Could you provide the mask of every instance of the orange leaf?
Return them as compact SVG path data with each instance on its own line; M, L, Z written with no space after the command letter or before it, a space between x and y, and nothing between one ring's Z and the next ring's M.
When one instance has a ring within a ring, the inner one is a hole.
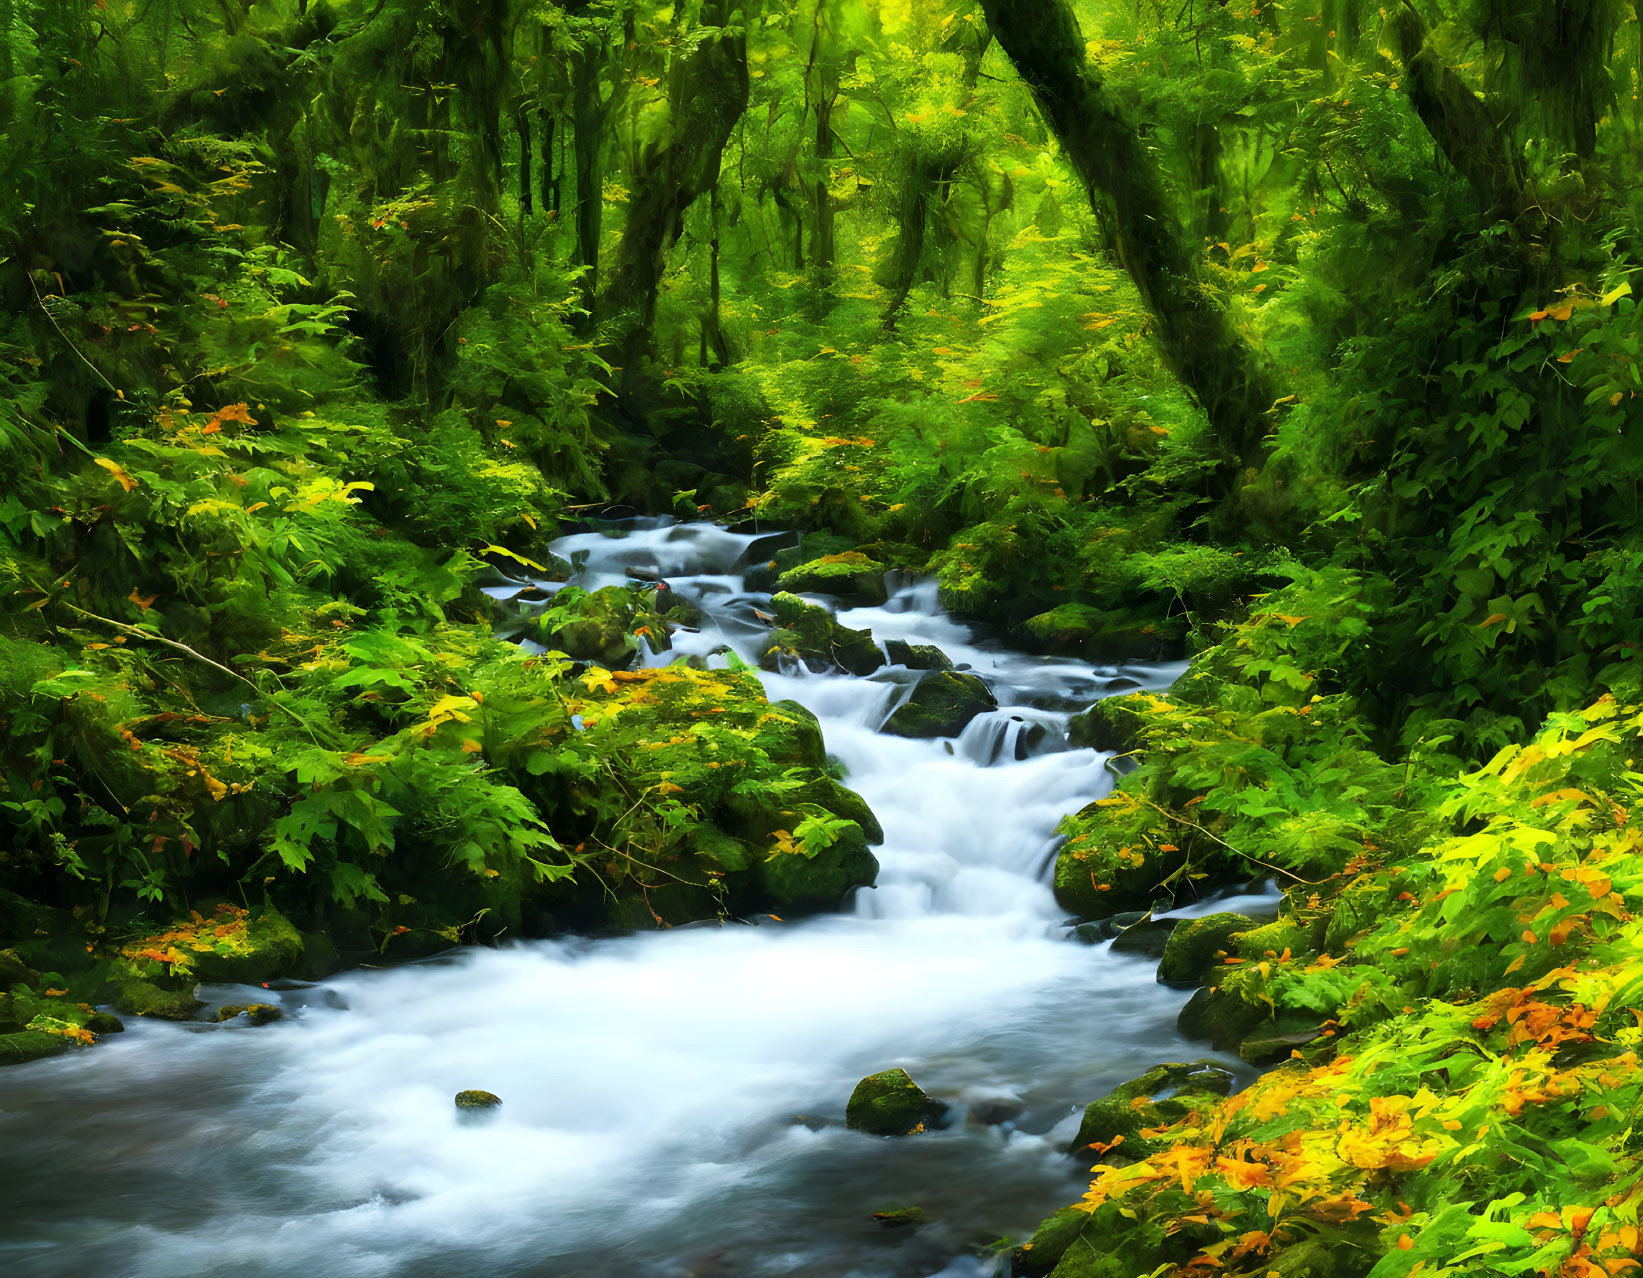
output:
M1486 628L1510 619L1508 614L1500 613L1493 613L1480 624L1479 628Z
M1408 1233L1402 1233L1397 1242L1397 1247L1401 1250L1410 1250L1413 1246L1413 1239Z
M157 598L157 594L150 595L145 597L139 595L138 588L134 586L128 597L129 601L137 605L140 610L145 613L149 610Z

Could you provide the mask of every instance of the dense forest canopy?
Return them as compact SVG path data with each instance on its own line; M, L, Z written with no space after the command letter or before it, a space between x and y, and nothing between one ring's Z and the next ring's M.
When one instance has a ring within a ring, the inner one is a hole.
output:
M574 520L642 511L806 534L774 557L765 588L929 573L947 607L1032 647L1096 660L1192 655L1176 691L1092 711L1083 742L1143 753L1116 799L1067 820L1056 890L1069 911L1093 918L1195 877L1274 869L1300 891L1294 932L1222 987L1241 1009L1382 1030L1425 999L1459 1006L1590 957L1623 971L1634 898L1625 896L1643 605L1643 381L1634 277L1643 242L1643 7L1606 0L1323 0L1285 5L1193 0L0 0L0 873L0 940L73 925L75 942L21 955L36 973L95 959L94 980L163 1000L186 968L190 910L270 908L348 951L411 954L513 928L666 926L746 907L825 908L872 873L873 814L830 773L815 724L741 668L624 670L673 625L652 588L559 592L541 616L516 614L481 592L498 570L564 579L547 543ZM1175 1222L1124 1244L1125 1265L1186 1260L1264 1172L1228 1172L1206 1216L1180 1144ZM1362 1152L1344 1208L1235 1254L1251 1264L1406 1206L1386 1186L1427 1164ZM1572 840L1555 919L1488 891ZM842 663L843 639L794 600L776 617L772 652ZM1122 1233L1117 1206L1148 1178L1099 1177L1083 1216ZM1628 1043L1591 1021L1533 1045ZM1313 961L1351 936L1377 975ZM1464 876L1427 852L1478 832Z

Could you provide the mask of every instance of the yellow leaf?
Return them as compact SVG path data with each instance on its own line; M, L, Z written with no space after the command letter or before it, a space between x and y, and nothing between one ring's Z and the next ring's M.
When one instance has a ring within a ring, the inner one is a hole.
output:
M138 485L138 481L116 462L106 458L95 458L96 464L107 470L121 485L126 492L133 491Z
M1608 306L1623 297L1631 294L1633 290L1630 282L1623 282L1602 296L1600 300L1600 306Z
M484 547L485 553L499 555L513 560L545 574L548 570L535 561L498 545L491 544Z
M472 739L464 739L461 745L462 752L468 754L478 754L484 749L480 742Z
M602 691L607 694L614 694L617 690L617 684L608 671L595 665L582 675L580 680L589 691Z
M1493 613L1480 624L1479 628L1487 628L1501 622L1509 620L1509 615L1502 613Z
M462 722L470 722L470 716L465 712L471 709L473 704L470 697L459 695L446 695L429 708L427 717L431 720L455 719Z

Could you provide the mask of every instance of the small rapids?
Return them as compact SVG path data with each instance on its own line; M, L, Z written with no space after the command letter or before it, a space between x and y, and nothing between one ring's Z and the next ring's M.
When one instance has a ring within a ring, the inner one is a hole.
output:
M988 1275L997 1269L989 1244L1016 1237L1078 1194L1087 1168L1065 1155L1083 1103L1156 1062L1205 1055L1173 1029L1184 995L1155 984L1153 963L1070 941L1048 885L1058 819L1110 789L1105 756L1066 748L1066 717L1105 694L1170 685L1180 666L1107 668L1017 653L942 615L929 582L902 582L885 606L841 612L841 621L884 640L934 644L991 683L1000 705L950 741L903 740L877 731L915 676L894 666L867 678L793 670L761 676L771 699L793 697L819 716L828 747L885 827L878 884L837 915L612 938L522 942L278 991L287 1019L268 1027L139 1021L92 1051L0 1071L0 1265L6 1275L295 1275L305 1278L474 1274L658 1278L800 1274L860 1278ZM707 525L648 522L556 543L589 589L653 573L702 607L703 625L653 661L695 655L719 664L726 646L751 659L769 597L742 588L760 540ZM843 1127L844 1103L861 1075L897 1064L951 1108L946 1128L899 1141L870 1138ZM493 1090L506 1103L480 1123L463 1122L450 1100L462 1088ZM922 1224L888 1229L873 1213L897 1206L923 1208ZM242 987L204 989L210 1002L249 1001Z

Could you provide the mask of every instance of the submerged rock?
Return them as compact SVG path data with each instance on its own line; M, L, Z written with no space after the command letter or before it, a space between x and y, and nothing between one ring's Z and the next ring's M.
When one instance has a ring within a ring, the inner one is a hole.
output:
M891 1136L921 1133L947 1109L946 1105L927 1096L903 1069L895 1068L864 1077L856 1086L847 1105L846 1121L849 1128L875 1135Z
M841 553L823 556L798 565L782 573L775 583L780 590L798 593L823 593L833 595L851 604L876 606L884 604L889 597L884 578L886 567L859 551L849 550Z
M225 1005L217 1009L215 1020L219 1022L230 1020L244 1013L250 1024L258 1026L282 1019L284 1015L283 1009L277 1005L264 1003L256 1003L248 1005Z
M979 714L997 708L997 701L987 684L978 676L954 671L934 671L921 678L910 696L886 721L883 731L894 735L911 738L953 737L959 735L967 724Z
M117 1011L128 1014L171 1020L189 1020L204 1004L195 996L192 984L182 989L164 987L156 983L139 979L131 979L121 984L113 1001Z
M873 1218L882 1225L891 1228L914 1226L928 1219L928 1214L923 1208L898 1206L892 1205L873 1213Z
M489 1110L502 1106L501 1098L487 1091L475 1089L458 1091L454 1098L455 1106L460 1110Z
M1232 937L1257 927L1255 921L1242 913L1222 912L1186 921L1172 932L1165 946L1158 971L1158 980L1162 983L1187 987L1200 983L1234 947Z

